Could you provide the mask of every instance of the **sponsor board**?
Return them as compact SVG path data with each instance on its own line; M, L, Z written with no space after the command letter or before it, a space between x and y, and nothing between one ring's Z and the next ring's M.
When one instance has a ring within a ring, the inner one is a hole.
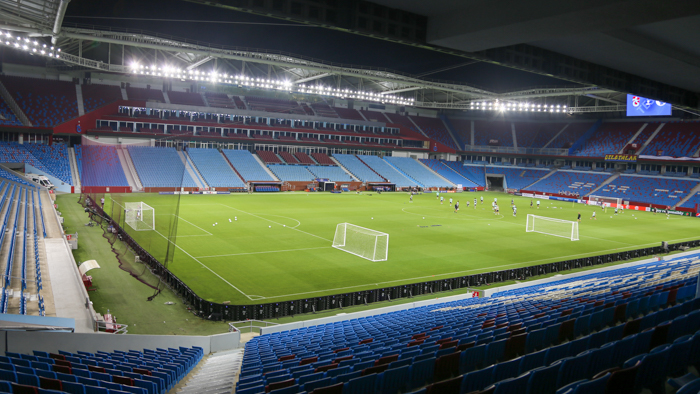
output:
M635 155L615 154L606 154L604 160L608 162L636 162L639 156Z

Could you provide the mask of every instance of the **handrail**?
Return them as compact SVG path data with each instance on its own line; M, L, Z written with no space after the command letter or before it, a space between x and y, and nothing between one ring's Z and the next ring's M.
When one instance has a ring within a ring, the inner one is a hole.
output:
M27 187L25 190L25 212L24 216L23 237L22 259L21 264L21 272L22 270L21 279L20 304L20 314L25 316L26 312L26 298L25 300L24 292L27 286L26 285L27 280L26 277L26 260L27 238L27 228L28 204L29 190Z
M228 322L229 328L229 332L242 332L243 329L249 329L248 333L249 332L253 332L253 329L258 329L257 333L260 333L260 330L263 326L261 325L255 325L252 323L264 323L264 328L265 327L278 325L280 324L266 321L252 319L252 320L239 321L233 322ZM238 323L243 323L243 327L236 327L236 324L240 324Z
M17 223L18 221L20 209L22 193L22 188L20 187L17 198L17 202L15 210L15 216L11 234L11 238L6 268L5 276L5 280L4 287L7 288L10 286L11 274L12 270L14 253L16 242Z
M46 238L46 229L44 219L42 201L41 202L41 197L42 196L38 195L39 205L41 218L43 233L43 238Z

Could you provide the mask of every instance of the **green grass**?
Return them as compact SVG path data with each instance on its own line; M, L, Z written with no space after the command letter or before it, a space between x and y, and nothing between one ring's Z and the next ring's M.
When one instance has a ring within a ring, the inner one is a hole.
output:
M76 195L57 195L57 204L64 218L64 227L67 233L79 233L79 248L73 252L77 262L95 259L101 268L90 271L96 290L89 293L94 309L99 313L105 314L109 310L120 322L128 325L128 332L134 334L175 335L207 335L227 332L229 327L226 323L206 321L190 313L176 295L166 288L152 302L146 299L154 293L153 289L138 281L125 271L119 268L119 264L107 240L102 236L103 232L100 227L88 227L84 226L89 220ZM167 306L165 302L174 302ZM152 275L148 271L145 275Z
M290 193L267 194L199 195L168 196L147 194L126 194L113 197L121 204L127 201L143 201L156 208L156 231L134 231L126 227L138 242L158 258L164 257L169 227L176 211L179 217L175 253L167 267L204 299L215 302L229 301L234 304L254 304L321 296L520 267L658 245L663 239L670 242L693 239L698 219L629 211L616 217L609 208L607 215L598 208L544 200L539 210L529 207L530 199L515 197L519 216L513 217L510 208L511 196L499 193L467 193L446 195L461 200L461 211L455 214L446 201L442 206L433 194L415 196L412 204L405 193L366 194ZM390 234L389 261L372 262L331 247L336 225L344 221ZM577 212L581 212L580 241L573 242L564 238L524 232L527 213L575 221ZM501 216L491 213L490 202L495 196L500 200ZM482 195L486 204L467 207L466 201ZM598 214L598 220L589 220L594 209ZM111 201L108 197L105 210L111 212Z

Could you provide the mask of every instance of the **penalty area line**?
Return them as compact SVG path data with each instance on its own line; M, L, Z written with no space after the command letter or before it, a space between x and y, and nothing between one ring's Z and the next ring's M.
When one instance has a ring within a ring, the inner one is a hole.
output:
M269 251L251 252L231 254L216 255L204 256L197 256L198 259L205 258L228 257L233 256L249 255L260 254L276 253L289 252L300 251L320 249L325 249L332 248L332 246L325 246L327 247L322 247L302 248L298 249L278 250Z

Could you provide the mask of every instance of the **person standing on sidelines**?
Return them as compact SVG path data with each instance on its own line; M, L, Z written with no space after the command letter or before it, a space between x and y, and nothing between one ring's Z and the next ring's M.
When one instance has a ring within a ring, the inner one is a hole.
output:
M531 198L530 204L530 208L533 208L533 201Z
M101 205L102 210L104 210L105 198L103 197L100 199Z
M540 207L540 200L538 200L537 203L537 209L541 208Z
M577 221L580 222L581 220L581 214L582 213L578 212L578 216Z

